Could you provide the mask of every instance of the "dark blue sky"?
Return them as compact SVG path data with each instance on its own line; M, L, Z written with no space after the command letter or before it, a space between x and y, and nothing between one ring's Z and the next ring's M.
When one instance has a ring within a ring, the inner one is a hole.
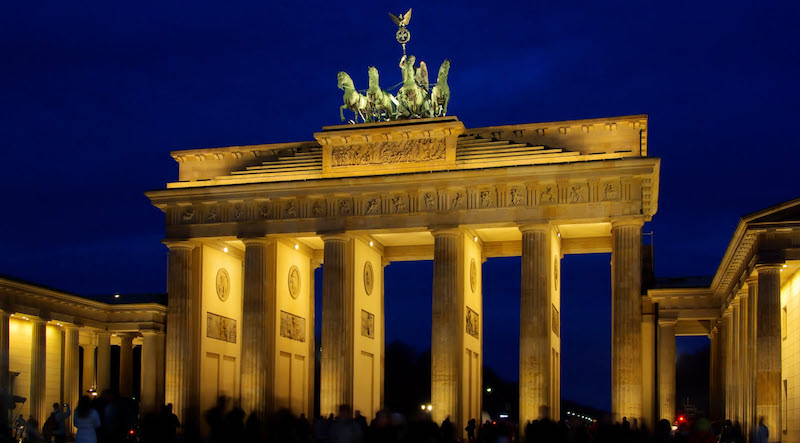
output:
M142 194L177 178L177 166L167 153L177 149L307 140L322 126L337 123L341 93L336 87L336 72L349 71L359 88L366 88L366 67L378 66L385 87L401 81L396 66L400 53L387 12L401 13L413 5L411 52L435 69L445 58L452 59L450 111L469 127L649 113L649 154L662 158L659 212L645 230L654 230L657 276L713 274L740 215L798 196L796 143L800 76L796 61L798 2L746 2L483 2L172 2L160 0L132 2L5 2L0 17L0 138L2 144L0 272L83 294L164 291L166 252L162 244L164 216ZM563 267L563 390L567 398L609 408L610 301L608 255L566 257ZM517 378L519 259L492 259L485 264L485 362L507 377ZM397 263L387 267L387 339L403 339L421 350L429 346L431 263ZM697 346L697 341L681 341L681 346Z

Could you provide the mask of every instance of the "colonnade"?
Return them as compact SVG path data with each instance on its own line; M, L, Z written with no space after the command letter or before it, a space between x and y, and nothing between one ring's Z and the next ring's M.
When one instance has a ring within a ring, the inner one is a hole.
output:
M111 388L111 332L82 327L78 325L57 323L61 329L63 341L63 356L60 367L61 392L60 401L67 403L74 409L80 397L87 394L89 389L99 393ZM30 414L41 425L52 410L52 404L46 400L47 376L55 368L48 366L47 326L56 322L43 317L29 317L24 314L18 314L20 318L31 323L30 356L30 392L14 392L17 396L27 397ZM141 365L141 407L143 411L155 411L163 402L164 346L163 331L144 331L143 355ZM120 370L119 388L121 396L131 396L133 380L133 340L139 333L117 333L120 343ZM10 365L9 329L10 319L16 315L8 310L1 310L0 315L0 387L9 393L12 387L9 375ZM80 366L80 347L83 347L83 372ZM97 356L95 364L95 348L97 348ZM82 379L83 393L80 388ZM72 429L70 420L68 429Z
M478 238L462 227L433 229L433 309L431 387L433 420L440 421L447 417L462 429L469 418L480 418L482 350L482 298L480 286L480 270L484 255ZM522 280L520 330L520 424L546 415L558 419L560 403L560 280L561 239L554 224L545 222L521 225ZM643 405L642 345L641 266L641 217L615 221L612 225L612 394L613 412L615 420L644 418ZM356 275L352 233L323 234L324 252L320 397L322 414L335 413L337 405L353 403L364 384L355 379L357 325L353 294ZM269 346L275 341L274 305L269 287L278 277L268 267L271 239L245 238L240 396L242 406L249 412L268 413L273 407L274 364ZM195 242L166 242L169 248L166 391L166 401L173 403L179 416L198 404L197 344L185 335L196 327L193 313L199 301L194 251ZM379 382L382 388L383 361L380 355L381 374ZM377 320L383 322L382 307Z

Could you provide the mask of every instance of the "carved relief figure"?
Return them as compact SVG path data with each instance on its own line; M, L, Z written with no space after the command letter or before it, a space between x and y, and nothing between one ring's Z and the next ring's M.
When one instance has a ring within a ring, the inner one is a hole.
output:
M226 301L229 295L230 291L230 278L228 273L225 268L220 268L217 273L215 278L216 284L216 291L218 296L221 301Z
M270 203L266 203L260 206L259 212L262 218L266 219L270 218L270 217L272 213L272 207Z
M196 214L196 210L191 207L187 207L184 211L182 215L182 219L186 222L191 221L193 220Z
M209 312L207 312L207 332L206 337L232 343L236 343L237 339L237 320L225 317Z
M350 200L348 199L342 199L344 200L339 200L338 207L340 216L341 215L350 215L352 211L352 204Z
M293 201L288 201L286 205L284 212L285 217L292 218L293 218L297 216L296 209L296 203Z
M491 191L481 191L480 194L480 198L481 206L484 207L489 207L494 205L494 200L491 194L492 194Z
M556 193L555 189L551 186L545 186L540 194L540 203L545 204L550 204L555 203L556 199Z
M470 263L469 278L471 290L474 293L476 289L477 281L477 266L476 262L474 258L472 258Z
M444 159L446 154L446 147L443 139L412 139L414 140L391 141L353 145L333 146L331 151L332 167L399 163L411 163L424 162Z
M616 184L610 183L606 183L604 186L603 196L603 200L619 200L619 188Z
M211 208L213 209L210 209L207 215L206 220L208 222L216 222L218 219L218 213L216 208Z
M426 209L431 210L435 209L436 207L436 197L434 194L430 193L426 193L424 196L424 200Z
M552 307L552 311L551 320L552 330L558 338L560 335L560 317L559 312L556 308L555 305L551 305Z
M280 335L282 337L301 342L305 342L305 318L294 315L284 311L280 311Z
M466 322L466 333L477 339L479 338L479 317L478 313L471 309L472 308L467 307Z
M366 202L364 213L366 214L370 214L377 213L379 209L378 199L376 198L371 198Z
M370 338L374 338L374 315L366 311L361 310L361 335Z
M407 205L402 196L394 196L391 200L393 207L395 213L401 212L405 212L407 209Z
M516 206L519 205L523 205L524 203L524 199L522 191L518 188L515 187L510 189L511 204Z
M464 207L464 194L460 192L457 192L451 202L451 207L455 209Z
M317 217L322 216L325 214L325 209L324 202L322 201L319 200L315 201L312 207L312 214Z
M371 262L368 261L365 263L363 275L364 285L365 291L367 295L371 295L373 290L374 282L374 277L373 268Z
M581 203L586 201L584 193L585 190L583 185L570 185L570 203Z
M288 276L288 287L290 295L296 300L299 295L300 288L301 286L301 279L299 269L295 266L291 266Z
M234 205L232 209L232 213L233 219L237 221L241 221L244 217L244 213L243 208L239 205Z

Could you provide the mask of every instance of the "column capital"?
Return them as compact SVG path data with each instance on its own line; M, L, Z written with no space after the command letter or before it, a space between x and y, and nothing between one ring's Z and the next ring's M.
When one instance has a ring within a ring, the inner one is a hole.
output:
M104 336L111 337L112 333L111 331L105 330L100 330L95 332L95 334L99 337Z
M160 330L152 329L148 329L144 330L140 330L139 332L143 337L146 336L152 336L165 335L165 332Z
M274 241L273 239L266 237L241 237L238 239L243 242L245 246L254 245L271 245Z
M767 272L772 271L779 271L782 269L783 263L760 263L755 265L755 269L757 273Z
M616 218L612 220L612 229L619 227L628 226L632 226L641 228L644 223L644 219L641 217L619 217L621 218Z
M752 275L746 278L745 283L748 287L751 286L757 286L758 282L758 280L757 273L756 275Z
M553 225L549 222L545 221L532 221L523 223L517 225L517 226L521 233L532 231L543 231L548 232L553 229Z
M174 240L166 239L162 240L162 244L168 247L170 250L175 249L184 249L191 250L198 246L194 243L187 240Z
M464 229L456 226L433 226L428 228L434 237L441 236L456 236L462 234L464 231Z
M351 240L353 238L352 234L345 232L332 232L330 233L321 234L320 236L323 242L333 241L337 241L344 242Z
M677 323L678 319L674 318L660 318L659 317L658 322L659 327L674 327Z

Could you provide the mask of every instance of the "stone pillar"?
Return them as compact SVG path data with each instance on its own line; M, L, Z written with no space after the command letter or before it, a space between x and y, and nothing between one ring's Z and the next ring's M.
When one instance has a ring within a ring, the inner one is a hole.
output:
M62 383L63 389L63 402L67 403L71 409L75 409L80 396L79 387L80 373L79 334L79 328L75 326L66 326L65 331L63 377ZM66 419L67 432L71 434L73 430L72 423L72 415Z
M756 371L757 335L756 331L758 278L756 276L746 279L748 295L748 303L749 307L747 316L748 342L750 345L747 350L748 369L746 374L745 383L747 391L747 405L749 413L748 417L751 429L758 424L756 401Z
M339 404L353 405L353 372L354 368L353 343L354 336L353 297L351 280L352 276L352 269L348 269L348 258L351 254L350 235L329 235L324 237L323 291L321 352L320 411L323 415L337 413Z
M725 418L729 417L727 408L728 400L727 392L728 386L728 360L729 356L728 339L729 319L727 315L723 313L723 317L719 321L718 325L719 335L719 367L718 372L719 376L718 389L718 410L719 418Z
M732 420L735 415L733 397L734 376L733 365L734 344L733 337L735 333L733 318L733 304L724 313L726 324L725 322L726 330L725 345L726 349L725 356L725 408L725 418Z
M141 363L140 385L141 409L143 413L158 413L164 402L163 376L164 364L164 333L160 331L147 330L149 331L142 331L143 339Z
M6 393L10 392L9 373L10 350L9 345L9 324L10 312L6 310L0 309L0 389ZM5 402L0 402L0 417L7 417L8 410L8 406Z
M121 397L132 397L133 359L133 334L118 334L120 341L119 377L119 393Z
M719 346L719 331L718 326L712 326L709 336L710 340L710 351L709 390L709 418L713 421L720 417L719 408L719 383L720 379L719 374L719 357L720 353Z
M747 320L749 316L749 305L746 291L740 293L738 336L739 346L739 368L737 376L738 380L737 390L737 394L739 405L739 419L743 432L746 432L750 424L749 420L750 412L747 403L747 386L746 382L747 374L749 369L748 364L747 351L749 346L748 341Z
M658 345L659 377L659 419L666 419L673 423L675 419L676 397L676 372L675 327L677 323L675 319L659 319Z
M625 416L631 423L634 418L642 420L642 372L641 349L641 229L643 221L639 219L614 221L612 228L613 243L612 248L612 415L614 421L621 421Z
M657 352L658 347L657 340L658 333L656 304L643 300L642 323L642 368L643 390L643 418L639 423L640 426L646 425L648 428L652 428L659 418L658 395L658 381L656 378L658 361Z
M455 229L434 231L434 254L431 363L431 390L432 418L439 425L448 415L456 426L456 431L460 434L461 429L459 425L461 413L459 409L460 389L460 362L463 350L461 326L462 302L459 298L458 281L458 268L459 244L461 232Z
M521 431L528 422L550 415L549 410L553 404L550 398L551 383L550 364L550 318L551 304L547 272L550 254L548 238L552 229L549 225L521 226L522 236L521 301L520 317L519 420ZM438 326L434 318L434 329Z
M782 436L781 419L781 338L780 293L780 267L776 265L758 265L756 269L758 276L757 314L756 329L757 334L756 343L757 348L756 369L757 386L756 413L758 417L764 417L764 423L770 431L769 442L779 442Z
M95 389L96 385L95 372L95 352L96 346L93 344L87 344L83 346L84 351L83 356L83 367L82 376L83 392L79 393L82 395L88 395L87 391L90 389Z
M32 320L31 355L30 409L30 413L37 421L40 427L44 424L44 421L48 415L50 408L45 399L46 389L46 320L37 318Z
M166 352L165 402L173 404L173 411L184 426L187 419L197 419L199 413L199 337L198 324L199 316L196 312L199 308L198 292L199 276L196 267L194 254L195 244L188 242L168 242L169 252L168 278L167 285L168 292Z
M111 388L110 359L111 359L110 344L111 333L106 331L97 332L97 364L96 387L98 393L102 394L103 391Z
M273 291L275 285L274 264L271 259L274 255L274 243L266 238L244 239L245 251L243 301L241 383L240 395L242 408L248 413L254 412L263 419L270 410L274 394L275 324L275 296Z
M740 355L739 339L740 315L739 299L737 298L732 303L732 313L730 334L731 346L731 378L729 394L731 397L731 414L730 418L733 420L741 420L740 401L739 395L740 379L739 365Z

